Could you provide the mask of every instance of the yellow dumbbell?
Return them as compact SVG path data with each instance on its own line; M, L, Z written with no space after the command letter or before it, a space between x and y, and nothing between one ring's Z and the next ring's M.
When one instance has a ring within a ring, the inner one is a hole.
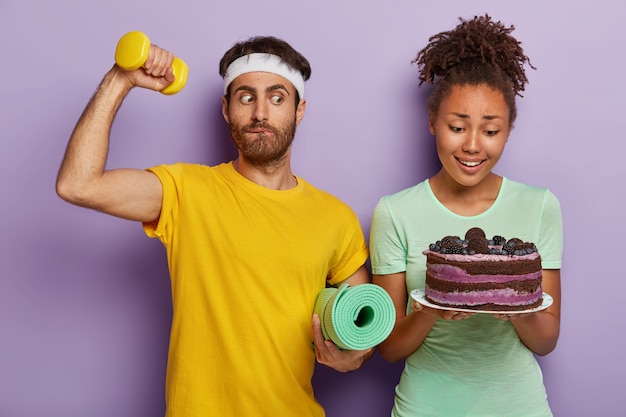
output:
M124 35L118 42L115 54L115 60L118 66L128 71L135 70L143 66L148 57L150 48L150 41L147 35L138 31L132 31ZM185 85L188 72L188 66L182 59L175 57L172 64L172 67L175 80L164 89L160 92L167 95L175 94L180 91Z

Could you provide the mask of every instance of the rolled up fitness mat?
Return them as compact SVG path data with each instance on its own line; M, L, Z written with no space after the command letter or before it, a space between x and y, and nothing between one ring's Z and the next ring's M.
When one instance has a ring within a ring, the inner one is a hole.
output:
M340 348L344 350L364 350L375 346L384 341L393 329L395 322L395 309L392 299L384 289L374 284L368 283L354 286L343 284L338 288L325 288L319 293L313 311L319 315L323 335L326 339L330 339Z

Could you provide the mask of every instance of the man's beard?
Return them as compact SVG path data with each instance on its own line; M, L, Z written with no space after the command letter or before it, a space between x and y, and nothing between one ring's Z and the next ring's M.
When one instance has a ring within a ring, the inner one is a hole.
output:
M278 128L263 122L253 123L243 126L234 122L230 123L229 127L232 139L239 150L244 159L253 165L258 166L266 166L278 164L286 154L294 139L296 128L295 119ZM260 133L252 134L246 132L251 129L260 129L270 130L274 136L268 136ZM254 139L247 139L245 134L254 136Z

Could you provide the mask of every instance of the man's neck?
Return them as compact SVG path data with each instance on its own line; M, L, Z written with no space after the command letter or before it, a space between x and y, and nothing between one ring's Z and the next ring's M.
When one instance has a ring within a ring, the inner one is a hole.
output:
M291 170L288 158L276 164L270 164L262 166L252 164L240 155L233 163L234 168L243 176L249 180L259 185L269 189L278 190L285 190L293 188L297 186L297 180Z

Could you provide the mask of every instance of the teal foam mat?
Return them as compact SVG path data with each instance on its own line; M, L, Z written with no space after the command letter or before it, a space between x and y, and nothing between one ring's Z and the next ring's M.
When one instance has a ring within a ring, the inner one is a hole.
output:
M395 323L395 310L392 299L384 289L374 284L369 283L353 286L344 284L337 288L325 288L318 295L313 311L319 315L323 334L326 339L330 339L340 348L346 350L364 350L375 346L385 340L392 330Z

